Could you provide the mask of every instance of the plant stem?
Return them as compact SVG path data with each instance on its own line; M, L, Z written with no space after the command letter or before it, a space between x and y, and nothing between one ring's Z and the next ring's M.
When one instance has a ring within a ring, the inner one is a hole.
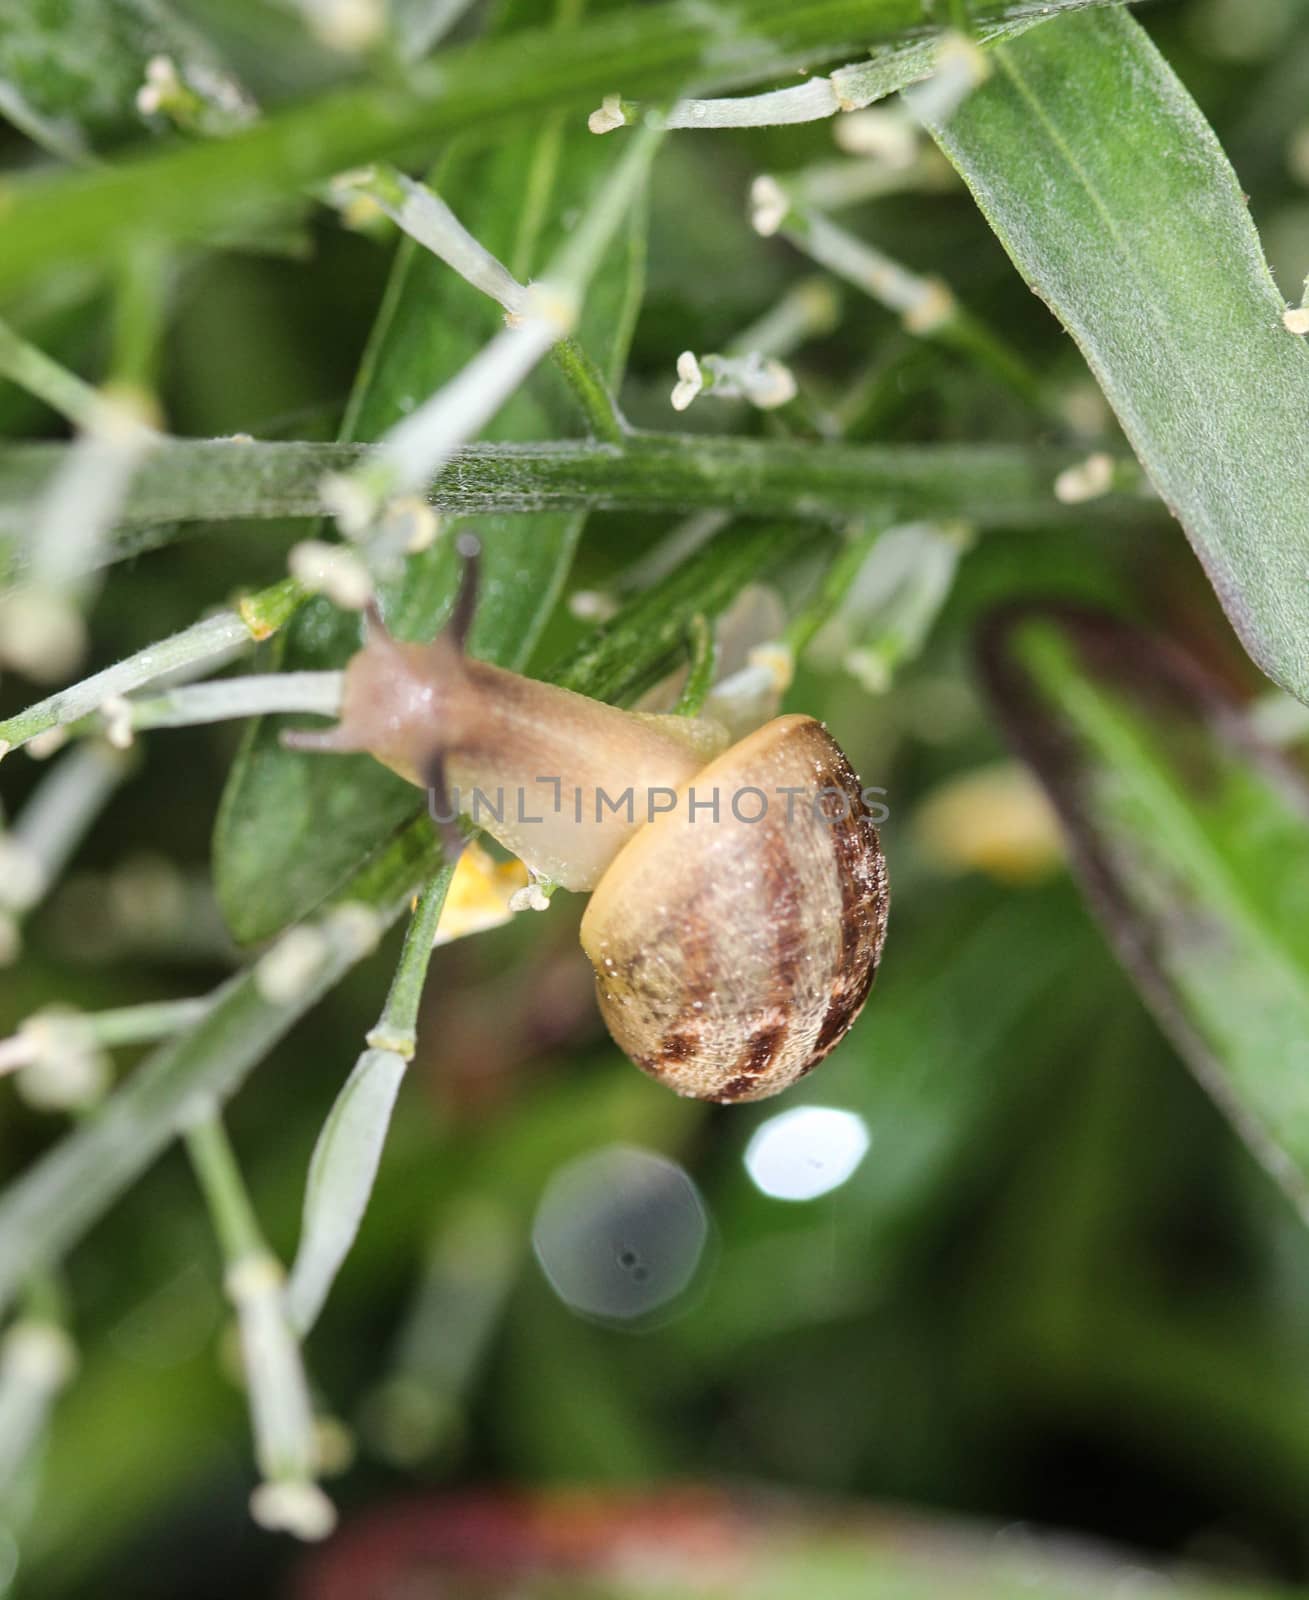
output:
M509 312L520 317L531 308L529 289L470 233L445 203L429 186L410 178L385 163L350 178L345 192L367 195L415 242L438 257L468 282ZM595 438L621 445L628 430L601 371L575 338L569 334L552 345L551 355L572 390ZM553 150L559 140L556 118L538 151Z
M214 1004L210 996L150 1002L84 1015L79 1019L87 1028L95 1042L108 1048L124 1045L151 1042L168 1037L199 1022Z
M99 741L62 756L27 799L11 830L0 838L3 848L3 873L0 877L0 913L11 911L21 916L40 900L128 773L130 760Z
M54 727L67 726L101 708L105 702L160 679L183 680L224 666L251 645L271 637L295 611L307 592L296 579L287 578L241 600L235 611L220 612L34 704L0 724L0 757Z
M396 1052L407 1060L412 1057L416 1042L418 1012L435 937L453 870L444 866L423 887L413 911L385 1004L377 1023L367 1036L369 1047Z
M75 1037L79 1044L104 1048L157 1041L173 1035L200 1021L213 1003L209 997L145 1003L94 1013L65 1012L37 1013L26 1019L15 1034L0 1040L0 1074L18 1070L41 1058L53 1037Z
M274 713L310 712L332 717L339 712L343 674L329 671L240 676L181 687L168 693L126 703L131 728L140 729L187 726Z
M113 346L110 367L111 383L145 395L154 395L160 349L168 315L170 283L170 253L152 239L139 242L126 250L115 266Z
M815 210L804 208L793 192L783 190L790 207L780 228L780 233L817 263L900 315L907 330L965 354L993 373L1036 408L1045 404L1036 375L1010 346L956 300L951 290L940 279L920 277Z
M290 1323L302 1338L310 1331L355 1240L372 1193L395 1102L407 1063L414 1056L419 1005L437 928L455 867L444 864L427 882L417 897L385 1006L317 1139L306 1184L301 1236L287 1284L285 1302Z
M356 535L373 522L386 498L415 491L449 463L464 443L477 435L550 349L574 327L590 283L608 251L615 234L644 183L663 132L654 128L643 128L608 172L592 201L538 281L526 290L520 311L450 380L384 434L375 451L332 487L331 508L344 531Z
M804 550L813 550L816 531L798 523L766 524L745 522L733 529L730 537L709 543L655 588L637 595L615 618L583 642L548 674L550 682L615 703L629 703L685 658L688 624L697 613L708 620L722 613L744 587L767 576Z
M675 715L693 716L699 713L714 682L717 663L717 650L713 629L703 614L698 613L689 619L687 631L690 658L688 676L673 711Z
M323 1537L336 1520L332 1506L314 1482L318 1466L312 1403L298 1341L286 1314L282 1268L265 1243L232 1146L216 1108L209 1108L184 1130L184 1140L218 1237L225 1266L225 1289L237 1315L256 1456L265 1483L251 1498L251 1513L266 1527L289 1531L310 1539Z
M786 358L810 338L831 332L837 325L840 309L840 294L828 276L817 274L805 278L792 285L770 309L731 338L723 347L726 354L744 356L754 352L777 358Z
M725 510L706 510L693 513L668 531L641 557L624 568L613 581L614 593L625 596L633 596L651 588L668 577L684 562L693 556L729 523L730 517Z
M671 511L723 508L742 516L793 516L812 521L838 521L882 505L894 517L965 518L980 528L1054 526L1120 516L1125 505L1149 505L1129 484L1144 486L1144 477L1127 457L1115 460L1115 492L1070 510L1056 502L1051 488L1058 473L1083 461L1086 451L994 445L849 445L663 433L631 433L620 446L563 440L530 445L475 444L463 447L427 490L433 508L454 515L588 509ZM142 524L316 516L326 511L320 483L326 473L346 471L366 458L371 446L279 442L169 441L146 458L128 491L118 532L108 539L108 557L142 548ZM28 521L28 505L69 447L43 443L0 447L0 546Z
M791 621L786 630L785 641L797 660L818 631L838 607L871 551L883 534L886 524L882 519L873 519L851 537L826 572L818 593Z
M383 162L358 174L348 174L333 186L345 195L366 195L415 242L439 258L474 287L501 305L506 312L517 314L523 310L527 289L462 223L442 198L430 187Z
M22 387L81 430L92 430L105 410L104 402L95 388L19 336L7 323L0 321L0 376Z
M0 723L0 747L17 748L51 727L66 725L92 713L111 697L120 696L166 674L188 668L207 669L227 660L252 642L249 629L237 613L225 612L205 620L55 694Z
M211 1111L186 1129L184 1136L188 1152L206 1201L225 1261L229 1266L245 1258L263 1256L268 1252L231 1145L218 1113Z
M76 1368L76 1351L60 1320L48 1309L32 1308L8 1328L0 1345L0 1503L7 1506L25 1468L44 1435L55 1401Z
M600 369L574 337L570 336L556 342L551 351L552 358L567 382L583 413L596 440L616 446L623 446L628 434L628 427Z
M787 175L787 189L802 206L828 212L858 205L869 200L912 192L941 193L955 188L957 181L953 172L931 147L920 150L910 165L904 166L864 157L819 162Z

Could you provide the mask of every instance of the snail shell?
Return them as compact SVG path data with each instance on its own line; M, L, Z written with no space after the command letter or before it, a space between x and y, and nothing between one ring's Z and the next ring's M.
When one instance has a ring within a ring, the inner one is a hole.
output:
M593 893L581 925L581 942L595 970L600 1009L615 1040L639 1066L681 1095L720 1101L749 1101L775 1095L817 1065L846 1034L871 989L885 934L889 901L885 863L875 826L860 797L860 785L841 749L821 725L807 716L783 716L741 739L694 778L695 812L683 792L676 807L642 827L620 851ZM826 817L813 802L818 794L844 797ZM791 807L779 792L788 787L805 791ZM767 796L766 811L749 791ZM717 796L718 821L707 806Z

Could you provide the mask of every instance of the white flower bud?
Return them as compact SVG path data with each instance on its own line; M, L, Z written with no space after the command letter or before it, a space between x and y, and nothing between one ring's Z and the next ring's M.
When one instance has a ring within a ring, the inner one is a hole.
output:
M289 573L311 590L322 593L334 604L346 610L362 610L373 596L372 579L365 565L354 552L344 547L317 540L305 540L293 547L288 558Z
M604 96L600 107L591 113L588 119L588 128L594 134L601 135L626 125L628 120L618 94Z
M756 178L752 184L750 194L750 220L754 231L762 237L772 236L779 230L790 209L790 203L780 184L770 175L764 174Z
M330 1499L320 1487L308 1481L279 1481L261 1484L252 1493L249 1504L252 1518L260 1526L270 1531L287 1532L305 1541L314 1542L324 1539L332 1532L336 1524L336 1511Z
M1080 504L1097 498L1109 492L1113 485L1114 465L1112 457L1102 452L1096 452L1082 462L1063 470L1055 480L1054 495L1061 504L1070 505Z
M677 364L678 381L674 387L670 396L673 409L680 412L686 410L704 387L704 378L698 361L693 351L687 350L678 357Z

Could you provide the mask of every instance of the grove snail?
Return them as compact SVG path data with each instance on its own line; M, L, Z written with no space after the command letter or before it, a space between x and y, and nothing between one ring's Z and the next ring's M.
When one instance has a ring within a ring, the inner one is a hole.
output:
M450 796L483 797L474 819L537 875L567 889L592 892L581 926L581 943L594 968L599 1006L614 1039L639 1067L681 1095L721 1102L757 1101L782 1091L824 1059L848 1031L871 989L886 931L889 897L885 862L874 822L850 762L820 722L802 714L776 717L729 746L725 729L710 719L627 711L472 658L464 650L475 604L476 543L472 543L451 622L431 644L400 643L371 611L365 646L347 665L339 724L326 732L288 732L284 742L301 750L368 753L429 793L434 817L455 849L462 843Z

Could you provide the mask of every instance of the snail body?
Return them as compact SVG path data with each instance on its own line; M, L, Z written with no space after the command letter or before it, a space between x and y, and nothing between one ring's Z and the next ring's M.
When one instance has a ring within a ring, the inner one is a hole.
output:
M327 732L284 735L295 749L368 752L430 793L438 820L451 825L455 803L542 878L593 894L581 924L581 943L595 970L598 1004L613 1038L637 1065L681 1095L716 1101L749 1101L777 1094L820 1062L848 1031L871 989L884 939L890 895L877 831L847 758L821 724L808 716L779 716L732 744L713 720L628 712L469 658L463 648L470 608L465 600L451 627L428 646L400 643L372 617L365 646L346 668L340 722Z

